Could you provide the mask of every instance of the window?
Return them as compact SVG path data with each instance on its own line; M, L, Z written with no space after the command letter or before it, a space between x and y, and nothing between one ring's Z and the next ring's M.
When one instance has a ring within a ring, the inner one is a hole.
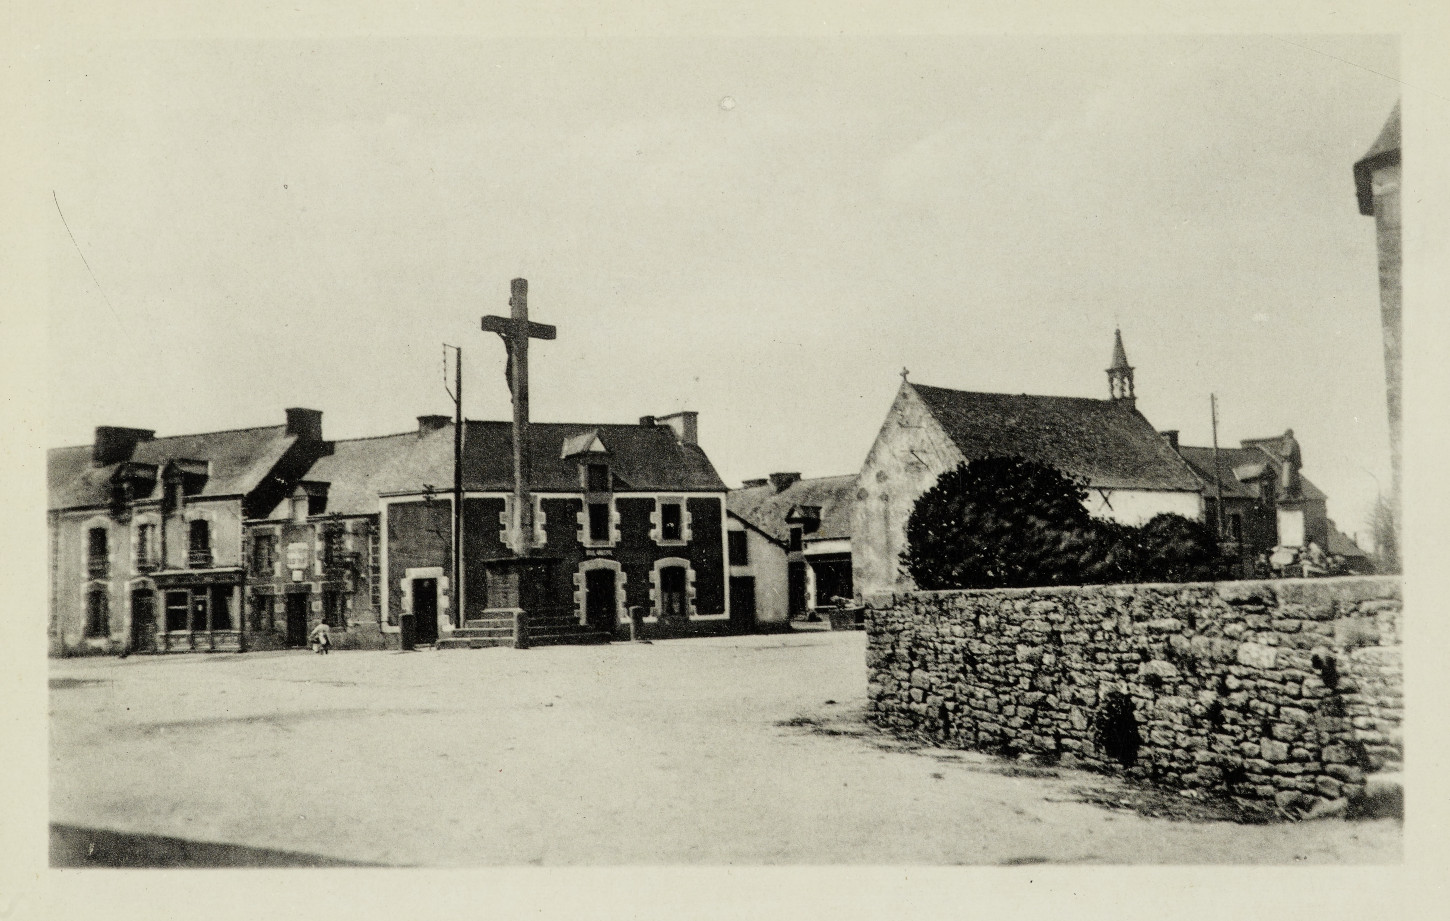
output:
M801 527L791 527L789 534L789 552L801 552L803 545L803 531Z
M369 564L370 586L370 600L374 612L381 610L380 553L380 541L379 532L375 529L369 531Z
M165 594L165 627L168 632L186 631L190 606L189 591L172 591Z
M271 576L274 572L275 564L277 557L277 539L275 534L258 534L254 536L252 550L252 570L254 574L262 576Z
M323 563L324 567L334 567L342 564L344 551L344 533L338 529L328 529L323 532L322 537Z
M91 578L103 578L109 574L108 546L108 539L107 530L101 526L88 530L88 573Z
M85 634L89 638L105 638L110 636L109 613L109 601L107 593L103 590L97 589L87 593L87 614Z
M589 463L586 469L586 490L590 492L607 492L610 488L610 477L608 465L597 463Z
M610 505L606 502L596 502L588 504L588 538L590 542L608 542L610 538Z
M675 503L662 503L660 509L661 539L665 541L682 541L682 521L683 517L681 504Z
M138 525L136 535L136 567L138 571L145 571L157 568L159 561L157 557L156 532L156 524L146 523Z
M346 629L347 624L345 608L343 597L338 591L323 591L323 619L330 627L342 629Z
M749 564L748 551L748 538L745 531L728 531L728 546L729 566L745 566Z
M1242 529L1242 515L1239 513L1234 513L1230 515L1229 526L1229 535L1231 540L1237 543L1242 543L1243 538Z
M189 522L189 565L193 568L203 568L212 566L212 554L210 542L210 529L208 520L196 519Z

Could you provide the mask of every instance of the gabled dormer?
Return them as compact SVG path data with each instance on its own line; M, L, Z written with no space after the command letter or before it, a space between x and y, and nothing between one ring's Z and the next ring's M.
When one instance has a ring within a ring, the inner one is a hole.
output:
M162 483L162 502L164 511L171 512L181 508L185 503L185 497L201 494L210 476L210 465L208 461L184 458L172 458L161 466L160 478Z
M601 438L597 430L591 430L565 440L561 449L561 459L573 460L578 464L580 488L587 495L604 495L613 491L614 481L612 466L612 454Z
M159 472L156 465L129 461L118 464L110 479L109 483L112 512L115 517L124 519L129 513L131 503L150 497L155 490Z
M290 500L290 518L295 522L305 522L309 517L326 514L329 483L309 480L302 480L297 483Z

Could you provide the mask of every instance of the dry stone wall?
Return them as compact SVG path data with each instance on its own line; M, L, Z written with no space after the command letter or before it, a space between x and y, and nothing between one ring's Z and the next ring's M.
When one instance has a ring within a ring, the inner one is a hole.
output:
M1400 581L1385 576L1328 579L899 593L869 597L866 618L870 718L884 729L958 747L1012 754L1030 754L1228 799L1253 809L1291 815L1352 798L1364 788L1366 773L1397 768L1401 758Z

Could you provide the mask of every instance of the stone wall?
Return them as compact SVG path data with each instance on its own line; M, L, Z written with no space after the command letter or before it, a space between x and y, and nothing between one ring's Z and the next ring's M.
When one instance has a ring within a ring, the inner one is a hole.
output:
M1363 790L1366 773L1397 768L1401 757L1400 586L1396 578L1345 577L1328 579L900 593L867 598L869 718L884 729L952 746L1010 754L1027 754L1229 799L1253 809L1297 816L1320 802L1352 798Z

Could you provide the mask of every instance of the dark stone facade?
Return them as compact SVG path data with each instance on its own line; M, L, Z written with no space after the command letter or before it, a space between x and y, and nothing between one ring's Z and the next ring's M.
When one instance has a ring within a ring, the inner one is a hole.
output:
M1237 802L1251 809L1298 816L1320 802L1352 799L1364 789L1366 773L1397 768L1401 760L1400 582L1392 577L905 593L867 599L869 717L884 729L958 747L1008 754L1030 754Z

